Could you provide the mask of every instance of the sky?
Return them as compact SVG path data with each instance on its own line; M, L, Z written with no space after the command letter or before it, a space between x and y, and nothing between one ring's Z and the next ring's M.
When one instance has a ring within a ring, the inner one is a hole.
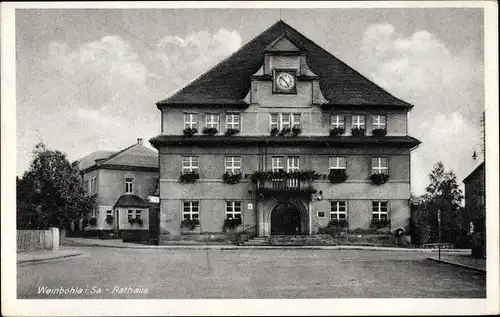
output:
M484 35L482 8L333 9L238 9L16 9L16 71L17 175L21 175L29 166L34 145L41 141L51 148L61 150L72 161L98 150L119 150L132 144L140 137L146 140L160 133L160 112L154 104L201 74L232 53L280 19L284 21L338 58L394 95L414 105L409 115L409 134L423 142L411 155L411 192L416 195L423 194L428 183L428 175L435 163L441 161L456 173L459 183L482 161L480 120L484 107ZM479 154L478 160L471 159L474 150Z

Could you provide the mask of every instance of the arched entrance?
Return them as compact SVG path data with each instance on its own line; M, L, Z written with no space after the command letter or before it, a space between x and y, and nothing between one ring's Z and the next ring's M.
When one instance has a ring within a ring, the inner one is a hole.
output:
M287 202L278 202L274 208L271 213L271 235L297 235L302 233L301 214L299 210L293 203Z

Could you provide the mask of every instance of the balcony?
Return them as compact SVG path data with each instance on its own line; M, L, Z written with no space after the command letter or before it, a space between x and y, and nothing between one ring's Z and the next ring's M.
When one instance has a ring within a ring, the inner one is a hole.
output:
M248 175L255 185L256 193L262 198L266 197L287 196L296 196L309 197L317 191L312 186L313 181L321 177L322 176L312 171L300 171L288 173L282 171L278 172L266 172L258 171Z

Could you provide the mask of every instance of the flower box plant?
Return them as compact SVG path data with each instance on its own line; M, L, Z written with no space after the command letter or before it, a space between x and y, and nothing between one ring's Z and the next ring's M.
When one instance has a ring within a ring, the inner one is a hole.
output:
M97 224L97 218L95 217L91 217L89 221L89 225L92 226L96 226Z
M240 225L242 224L242 222L241 218L227 218L224 220L223 231L226 232L227 230L231 230L234 229Z
M135 223L136 221L138 225L141 226L143 225L143 221L140 217L136 217L135 219Z
M291 133L291 129L288 127L283 128L279 133L279 136L285 136Z
M205 127L202 132L204 133L202 134L213 136L217 134L218 133L218 129L213 127Z
M186 128L183 130L183 134L186 136L192 136L198 132L199 131L195 128Z
M228 128L225 133L226 136L232 136L238 134L240 131L241 130L237 129Z
M109 226L110 225L113 223L114 219L115 218L111 215L107 215L106 218L106 222Z
M200 178L198 172L194 171L192 171L190 172L181 173L179 180L180 182L185 183L193 183Z
M330 182L335 184L344 182L347 180L348 176L346 173L345 169L331 169L329 175L328 174L328 179Z
M347 227L348 225L347 219L331 219L328 224L327 226L330 227Z
M390 225L390 221L387 219L372 219L370 226L370 227L375 228L381 228L386 227Z
M279 132L279 129L277 128L272 128L270 131L270 135L272 136L276 136Z
M136 221L136 219L132 217L129 217L128 220L129 223L132 224Z
M372 131L372 135L376 137L382 137L386 135L387 134L387 130L385 129L375 129L373 130Z
M242 177L241 173L229 173L227 172L223 174L223 181L228 184L235 184L240 182Z
M373 184L377 185L381 185L387 182L389 178L389 175L382 173L375 173L371 175L370 178Z
M344 128L335 127L335 128L330 129L330 136L339 136L343 135L345 131Z
M185 228L191 231L195 230L195 228L199 226L199 220L197 219L192 219L188 218L190 219L183 219L180 224L181 228Z
M357 137L361 136L365 136L365 132L366 132L364 128L353 127L351 130L352 137L353 136L357 136Z
M295 136L295 137L301 134L302 131L300 127L295 127L297 126L293 127L291 131L293 136Z

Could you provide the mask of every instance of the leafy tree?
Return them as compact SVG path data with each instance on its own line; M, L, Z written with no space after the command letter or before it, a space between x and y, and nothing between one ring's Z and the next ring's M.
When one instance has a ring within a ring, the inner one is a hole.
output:
M79 180L78 174L71 166L65 155L61 151L47 149L44 144L38 143L33 150L34 158L29 169L25 172L22 178L17 178L17 229L46 229L50 227L65 227L71 222L89 213L96 208L96 200L94 196L87 196Z

